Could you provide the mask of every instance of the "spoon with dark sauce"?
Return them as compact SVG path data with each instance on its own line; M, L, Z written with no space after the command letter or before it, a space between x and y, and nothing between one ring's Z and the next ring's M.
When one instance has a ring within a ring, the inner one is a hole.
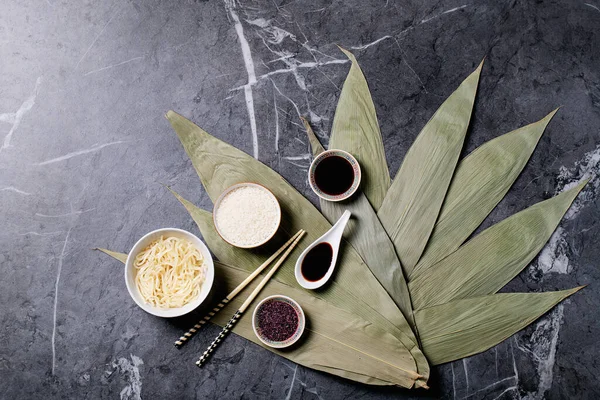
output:
M301 286L307 289L316 289L324 285L330 278L335 268L340 246L342 235L345 227L351 215L350 211L346 210L332 228L305 249L298 259L295 266L295 275L298 282Z

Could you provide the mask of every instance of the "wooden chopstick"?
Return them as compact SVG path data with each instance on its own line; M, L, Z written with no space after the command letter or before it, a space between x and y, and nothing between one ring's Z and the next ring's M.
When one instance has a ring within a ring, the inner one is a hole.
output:
M301 230L296 238L290 246L262 280L236 312L227 324L206 350L195 364L199 367L203 367L202 366L225 337L231 330L243 313L264 287L277 270L301 239L305 232L306 231Z
M175 347L180 347L185 343L217 313L223 308L257 276L269 265L299 236L304 232L304 230L300 230L293 236L251 274L232 291L208 313L175 342Z

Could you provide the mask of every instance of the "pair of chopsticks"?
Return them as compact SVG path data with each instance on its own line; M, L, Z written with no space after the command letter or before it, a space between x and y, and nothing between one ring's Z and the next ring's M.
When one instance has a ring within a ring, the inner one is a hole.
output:
M247 308L252 302L292 251L306 232L301 229L270 257L230 293L211 311L175 342L176 347L180 347L188 340L219 311L240 292L285 250L283 254L238 310L196 363L200 368L210 355L229 332Z

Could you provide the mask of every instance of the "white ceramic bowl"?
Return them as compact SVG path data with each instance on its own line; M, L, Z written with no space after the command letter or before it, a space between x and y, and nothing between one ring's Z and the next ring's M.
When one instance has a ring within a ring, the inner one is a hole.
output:
M252 325L254 333L261 342L270 347L275 348L283 348L288 347L297 342L302 335L305 328L306 322L305 315L300 305L294 300L287 296L281 295L273 295L268 297L267 297L258 303L254 310L252 318ZM298 326L294 334L289 338L283 341L273 341L263 336L258 329L258 320L257 313L263 304L271 300L285 302L292 306L298 315Z
M128 291L132 298L140 308L149 313L156 316L169 318L176 317L186 314L194 310L205 300L209 293L213 284L214 278L214 266L212 257L206 245L197 237L191 233L177 228L163 228L151 232L142 237L133 247L129 253L125 265L125 280ZM135 284L135 268L133 264L136 255L160 236L181 238L189 241L200 250L204 258L204 264L206 268L206 276L198 296L190 302L182 307L176 308L159 308L145 303Z
M268 242L276 233L281 222L281 207L275 195L268 189L262 185L256 183L246 182L242 182L231 186L224 190L214 203L213 216L213 223L217 232L222 239L233 246L241 248L256 248ZM274 201L277 206L277 225L271 233L268 238L260 242L253 243L249 245L244 245L234 242L227 238L219 228L216 217L218 208L219 208L224 197L232 191L241 187L246 187L248 186L257 188L268 194Z

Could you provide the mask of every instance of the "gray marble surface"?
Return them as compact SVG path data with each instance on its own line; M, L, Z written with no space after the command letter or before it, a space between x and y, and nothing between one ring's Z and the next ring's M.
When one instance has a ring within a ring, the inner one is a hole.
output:
M598 202L600 159L600 1L474 1L470 0L338 1L227 0L223 1L122 1L0 0L0 344L0 399L108 398L135 399L191 398L368 399L428 397L483 399L599 398L600 259ZM168 184L206 209L212 206L179 142L162 115L171 108L187 116L212 133L266 162L316 203L307 183L308 145L297 115L308 116L321 138L327 138L340 89L349 65L336 43L354 51L368 78L381 124L390 168L394 174L419 130L463 78L486 56L466 152L491 138L537 119L561 105L520 179L484 225L488 225L560 191L584 177L594 177L541 254L504 291L539 291L590 285L526 329L483 354L434 368L430 391L367 387L297 366L241 338L230 337L207 367L199 371L192 363L218 331L213 325L180 352L171 345L186 323L154 318L133 305L125 287L121 264L90 250L96 245L126 252L141 235L158 227L173 226L198 232L187 213L160 183Z

